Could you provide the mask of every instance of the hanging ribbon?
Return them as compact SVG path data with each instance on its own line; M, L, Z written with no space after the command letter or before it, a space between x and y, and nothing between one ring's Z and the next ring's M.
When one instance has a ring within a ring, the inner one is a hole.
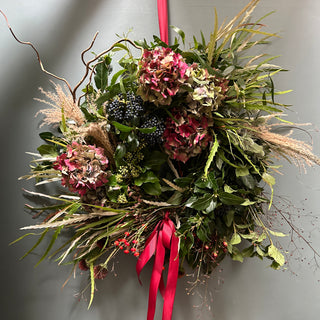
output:
M155 312L156 306L157 293L159 289L164 299L163 311L162 316L162 320L171 320L172 313L175 294L178 276L179 266L179 239L175 234L175 227L172 221L168 217L169 213L167 212L164 219L160 222L159 222L146 242L144 251L141 254L136 266L137 276L141 285L140 274L142 270L151 257L155 254L154 262L149 289L149 296L147 320L153 320ZM170 250L169 263L166 286L164 285L163 274L165 253L166 249Z
M160 39L167 44L168 44L168 13L167 0L157 0L158 10L158 16L160 35Z

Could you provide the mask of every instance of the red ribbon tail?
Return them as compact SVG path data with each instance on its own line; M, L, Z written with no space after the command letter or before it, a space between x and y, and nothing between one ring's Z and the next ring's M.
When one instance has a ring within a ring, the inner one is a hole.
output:
M172 314L175 295L177 283L179 268L179 238L173 233L171 240L170 256L168 273L166 289L165 288L164 302L162 320L171 320Z
M155 228L152 233L148 239L144 250L140 256L136 265L136 270L139 282L142 284L140 278L140 274L142 270L146 264L150 259L152 257L156 250L158 234L158 229L159 223Z
M175 227L173 222L169 219L167 214L165 218L159 223L157 225L148 239L146 243L146 246L139 259L136 266L137 274L140 282L140 275L141 271L147 262L149 261L153 254L155 254L155 258L150 282L148 308L147 320L153 320L156 307L157 294L159 289L164 299L163 313L162 320L171 320L174 300L178 276L179 266L179 239L175 234ZM163 276L163 268L166 249L170 250L169 265L168 269L167 282L165 287Z
M153 320L155 312L156 306L157 293L159 288L160 280L161 282L164 261L165 253L165 247L163 246L162 239L162 233L160 232L159 231L157 244L154 264L151 279L149 291L149 295L148 310L147 320Z
M168 13L167 0L157 0L158 10L158 16L159 24L160 36L161 40L167 44L168 44Z

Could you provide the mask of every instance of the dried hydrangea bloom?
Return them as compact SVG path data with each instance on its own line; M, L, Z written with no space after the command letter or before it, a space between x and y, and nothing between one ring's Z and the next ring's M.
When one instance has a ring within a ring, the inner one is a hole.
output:
M190 69L191 69L180 54L176 53L170 48L165 48L161 47L150 51L149 50L145 50L142 58L139 63L139 67L138 78L140 85L137 92L143 99L143 100L152 102L156 105L170 105L173 96L177 94L181 85L187 81L190 75Z
M95 190L108 182L108 175L106 171L108 166L108 160L104 155L104 150L91 145L81 145L74 141L71 145L67 146L67 152L57 157L57 160L54 164L54 169L61 171L62 177L62 185L69 188L70 192L76 192L83 197L89 190Z
M188 94L187 100L189 109L194 111L192 113L204 114L208 117L212 117L212 112L218 109L225 97L225 95L228 90L228 80L224 79L220 79L215 76L210 74L207 70L197 66L197 67L192 69L190 78L188 82L190 86L193 90Z
M208 143L212 138L208 130L209 124L212 125L204 115L198 119L193 115L189 114L185 111L173 112L174 119L168 118L166 122L166 128L163 135L165 143L164 146L166 152L171 158L185 163L190 158L199 154L207 147Z

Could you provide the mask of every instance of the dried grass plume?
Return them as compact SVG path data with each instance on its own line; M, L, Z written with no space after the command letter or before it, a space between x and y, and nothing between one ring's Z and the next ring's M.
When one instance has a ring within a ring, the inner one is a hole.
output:
M51 81L54 86L55 92L46 91L39 87L41 93L45 95L47 99L42 99L34 98L38 101L50 106L50 108L44 109L37 112L36 116L39 114L43 114L45 117L41 126L45 124L50 125L55 125L59 124L62 119L62 115L64 114L65 119L73 120L79 127L85 123L85 118L79 106L75 103L71 94L65 87L64 90L61 86Z

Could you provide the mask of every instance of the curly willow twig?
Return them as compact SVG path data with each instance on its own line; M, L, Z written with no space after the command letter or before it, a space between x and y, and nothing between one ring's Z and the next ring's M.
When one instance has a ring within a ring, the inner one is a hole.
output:
M101 57L105 54L109 52L118 44L122 42L128 42L133 46L138 49L143 50L143 48L137 45L132 41L126 38L121 39L116 42L108 49L102 52L86 63L84 59L84 54L90 50L93 46L97 38L98 32L96 32L91 43L88 48L81 52L81 60L85 66L86 69L85 74L75 87L72 89L68 81L64 78L58 76L46 70L43 65L40 55L38 51L31 42L21 41L16 35L13 31L10 25L7 17L1 9L0 12L3 16L6 22L8 28L16 41L21 44L30 46L36 54L41 70L48 75L54 78L64 82L67 86L72 96L74 103L76 103L76 91L85 80L89 74L89 70L93 71L90 65ZM90 78L93 76L91 74ZM79 99L80 100L81 96Z
M50 76L62 81L67 85L70 92L72 93L72 89L70 85L67 80L52 73L46 70L43 65L41 60L40 55L38 51L31 42L28 42L22 41L16 36L11 27L7 18L7 17L1 9L0 8L0 12L3 16L6 21L7 26L15 40L19 43L21 44L30 46L34 51L36 53L39 64L42 71Z
M72 95L75 99L75 95L76 91L85 80L87 77L89 73L89 70L91 70L90 65L90 64L94 62L104 55L109 52L118 44L123 42L127 42L131 44L134 47L141 50L142 52L143 48L137 45L132 41L131 40L126 38L122 38L113 44L107 49L103 51L92 59L88 61L85 65L86 66L86 70L84 75L82 78L74 88L72 92Z

